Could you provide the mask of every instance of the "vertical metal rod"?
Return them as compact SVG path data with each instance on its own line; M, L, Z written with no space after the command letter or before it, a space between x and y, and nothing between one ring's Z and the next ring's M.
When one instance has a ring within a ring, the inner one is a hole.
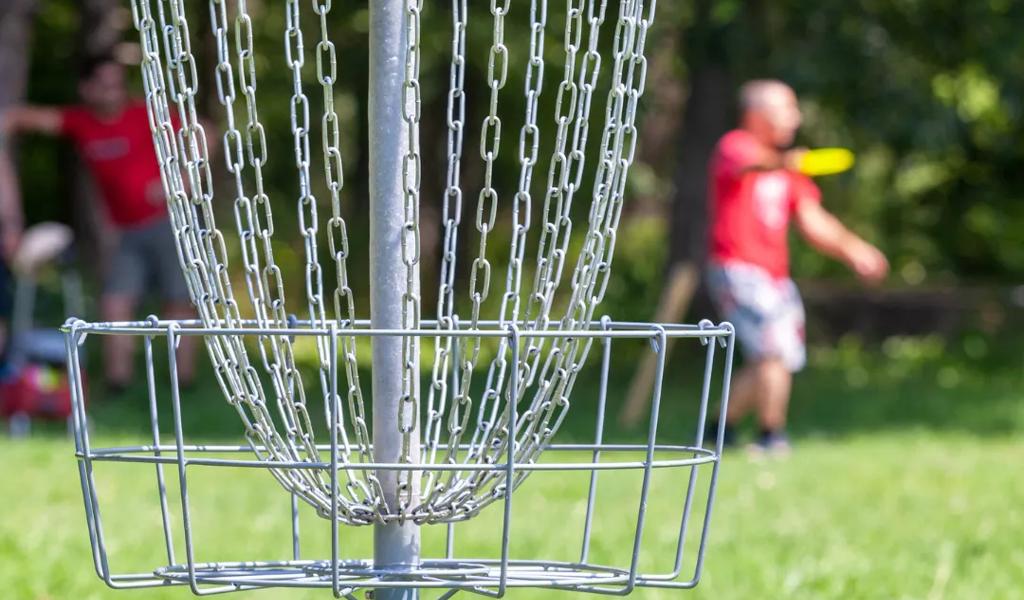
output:
M341 598L339 563L339 556L338 491L338 426L340 422L339 413L337 354L338 348L337 323L331 322L329 326L330 330L329 349L330 349L329 362L330 398L325 408L328 412L330 432L331 498L331 572L332 590L336 598Z
M374 328L399 329L403 327L402 316L403 296L407 291L418 295L418 290L407 290L401 241L405 219L403 161L408 149L407 125L402 118L407 44L404 0L375 0L369 3L369 122L371 323ZM402 337L381 336L373 339L373 453L376 463L399 463L403 445L398 416L402 392ZM376 524L374 531L374 562L377 569L400 571L415 568L419 564L420 539L418 526L409 521L403 523ZM394 511L399 506L398 471L377 471L387 506ZM411 600L417 597L415 589L376 589L376 600ZM414 461L419 459L419 428L416 422L408 455ZM418 365L418 342L410 361ZM418 404L418 381L413 381L415 400ZM413 480L413 489L418 489L418 480Z
M144 339L144 351L146 366L146 376L149 404L152 436L154 449L154 457L161 457L160 445L161 441L154 368L153 343L153 336L147 335ZM165 539L165 547L168 565L176 564L167 498L167 492L163 464L158 462L155 466L163 532ZM155 327L157 323L156 317L151 317L150 321Z
M715 358L715 349L718 342L717 338L703 338L702 340L707 346L700 402L694 446L702 449L704 441L704 431ZM690 471L677 543L674 569L670 577L675 580L681 571L684 557L685 541L688 529L688 524L697 482L699 467L695 465L690 467ZM701 326L705 326L705 322L701 322Z
M450 560L454 558L455 536L454 523L449 522L446 526L446 535L445 554L446 558Z
M656 332L653 337L657 343L657 368L654 388L652 393L651 412L647 443L639 508L636 526L628 581L622 592L626 594L632 592L636 584L642 542L650 488L650 484L656 444L664 373L665 369L667 346L667 336L664 328L660 326L655 326Z
M166 329L166 334L168 357L168 370L170 382L170 393L172 405L179 483L179 489L184 533L185 549L189 587L195 595L201 595L202 591L196 578L196 571L189 505L184 439L176 355L178 343L177 324L171 322Z
M497 597L503 597L506 592L510 554L510 544L513 490L514 486L516 438L514 433L517 427L517 407L519 391L520 341L518 326L514 323L508 326L512 368L509 383L507 430L506 442L507 446L507 455L505 469L505 490L499 583Z
M690 582L695 585L700 579L703 567L707 540L721 462L724 443L725 427L725 415L727 414L735 347L735 332L732 325L727 322L720 325L730 330L730 332L726 345L726 353L721 394L721 401L719 417L719 426L716 439L716 456L713 465L707 501L693 578Z
M85 411L85 401L84 386L82 382L79 345L82 341L73 323L70 332L66 334L65 341L68 359L68 367L72 396L72 411L76 451L79 455L79 472L89 536L95 570L99 578L111 583L99 512L98 503L93 476L90 447L88 437L88 423Z
M595 446L599 449L603 442L604 423L605 419L611 355L612 338L606 336L602 341L602 355L600 383L598 402L598 411L595 429ZM582 545L580 559L580 563L586 563L588 559L598 479L598 470L593 470L590 477ZM611 324L611 320L607 315L601 318L602 330L609 331ZM599 464L601 455L600 450L595 449L592 456L592 464Z
M294 493L290 495L291 534L292 540L292 551L293 559L297 561L301 558L300 518L299 511L298 496Z

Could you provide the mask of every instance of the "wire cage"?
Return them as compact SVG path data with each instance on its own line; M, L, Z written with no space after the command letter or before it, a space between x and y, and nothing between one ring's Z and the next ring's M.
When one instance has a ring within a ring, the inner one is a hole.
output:
M270 67L257 67L256 31L269 25L247 1L132 0L148 117L178 257L198 320L102 324L71 320L64 326L73 396L75 441L97 575L114 587L188 585L196 595L269 587L325 587L341 598L367 588L380 600L412 600L423 588L499 596L518 586L623 595L638 587L692 588L701 571L723 437L703 439L713 380L726 404L734 335L729 324L659 325L598 319L595 312L606 295L638 137L637 117L647 78L646 44L655 13L655 0L567 0L558 12L548 0L430 3L419 0L375 0L367 5L369 73L367 93L369 245L362 254L349 247L342 143L337 84L347 73L333 36L331 0L269 2L284 13ZM145 342L151 437L119 447L92 447L80 349L88 337L139 336ZM196 407L182 402L174 349L183 336L202 337L221 393L216 406L239 420L237 445L206 444L191 428ZM445 187L441 207L437 304L430 320L421 318L420 236L423 153L421 120L443 126ZM645 443L608 442L616 432L604 423L617 359L631 366L630 346L651 345L659 360ZM286 300L274 212L289 204L264 183L269 156L294 162L294 206L302 242L302 298ZM660 422L666 354L670 341L690 339L707 345L693 398L670 403L692 409L684 432ZM145 501L157 509L116 528L136 540L138 570L113 567L113 521L134 513L119 504L128 490L106 491L100 473L112 468L148 470ZM442 35L448 80L444 114L423 110L420 58ZM259 106L288 102L290 146L271 145ZM354 252L369 261L369 321L360 320L349 264ZM203 86L216 88L216 124L200 119L196 94ZM257 475L259 507L233 493L243 474ZM258 84L269 68L281 68L291 88L277 94ZM562 425L580 420L581 409L595 418L587 443ZM215 51L216 66L203 78L193 47ZM486 99L477 145L468 98ZM421 14L442 10L451 28L424 28ZM475 57L487 57L483 82L467 74ZM209 538L232 534L228 552L210 550ZM496 250L499 226L509 227L507 254ZM163 538L163 559L147 562L155 538ZM626 537L618 540L604 524L626 521ZM244 525L236 537L225 523L242 514ZM649 551L652 534L674 552ZM218 153L228 176L212 176ZM463 174L472 164L480 167L480 182ZM275 544L261 545L264 530L275 532ZM558 489L573 500L560 507ZM196 516L210 509L214 522Z
M346 384L344 370L339 368L340 329L295 320L288 329L268 329L251 322L238 329L213 329L196 322L162 321L152 317L144 323L89 323L72 319L64 327L73 395L74 439L93 559L98 576L112 588L187 586L198 595L267 588L321 588L350 599L358 589L434 589L445 599L463 591L498 597L515 588L542 588L622 595L641 587L690 588L700 579L720 462L724 429L708 440L704 433L713 394L718 393L725 411L733 356L733 329L729 324L667 325L615 322L607 317L577 332L529 331L486 321L479 329L446 330L446 337L506 342L514 362L528 338L568 335L594 343L597 349L582 371L589 385L578 391L574 404L593 418L589 443L578 443L560 431L537 460L519 461L514 443L503 448L503 460L487 464L457 460L431 461L424 447L415 476L467 471L496 481L493 502L470 514L451 514L420 526L424 533L419 563L401 568L378 568L372 559L353 556L371 547L363 533L373 529L346 522L338 512L348 475L410 469L407 463L374 463L346 457L338 428L330 427L330 441L319 446L319 458L283 462L265 458L240 431L238 444L207 444L189 431L194 403L182 402L174 348L184 336L228 336L254 346L262 335L309 339L329 345L329 387L335 391ZM90 405L83 382L82 355L90 339L114 335L143 339L151 434L116 447L95 447L90 439ZM634 360L630 347L656 353L658 367L644 443L606 442L614 428L605 418L618 387L612 380L617 355ZM703 343L703 364L685 397L663 398L666 350L672 341ZM319 515L295 487L285 496L275 481L291 470L310 471L330 481L331 513ZM419 330L378 330L363 321L343 333L367 342L379 337L430 338L439 334L426 320ZM202 541L232 534L227 522L231 511L244 516L234 545L243 558L212 557ZM231 499L231 478L251 473L260 488L258 517L245 512L254 495ZM102 472L135 469L137 490L107 490ZM505 396L504 427L514 432L523 419L515 403L517 380ZM311 409L313 418L328 424L342 407L343 396L335 393L332 401ZM149 505L148 521L121 522L124 502ZM121 566L140 556L162 556L161 562L124 573ZM220 512L212 523L197 517L212 502L225 503L234 509ZM118 554L124 533L142 538L138 551ZM660 417L666 405L674 412L670 423ZM558 503L559 492L574 498L569 504ZM265 556L252 554L256 547L271 548ZM256 542L265 531L271 542ZM273 519L275 526L255 525Z

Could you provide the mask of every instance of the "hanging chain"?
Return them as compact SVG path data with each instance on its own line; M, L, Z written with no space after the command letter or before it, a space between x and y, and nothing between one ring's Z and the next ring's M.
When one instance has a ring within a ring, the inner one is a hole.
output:
M527 304L527 328L547 329L551 301L558 284L561 259L565 252L572 226L569 208L578 183L568 179L572 166L586 157L576 150L586 144L586 125L589 121L591 104L592 80L596 82L600 61L591 61L592 69L585 69L591 56L599 56L597 50L601 26L604 22L606 0L589 3L585 0L567 0L563 47L565 56L562 79L557 90L554 118L557 125L555 144L550 161L544 211L544 224L540 234L534 285ZM519 415L517 432L508 432L496 425L504 421L509 404L501 412L496 402L473 441L473 445L484 449L486 460L492 460L505 451L505 445L513 436L524 449L531 447L530 437L542 426L548 391L541 385L529 406ZM538 361L543 357L544 340L527 337L516 372L522 396L532 384ZM473 481L478 485L497 480L493 476L479 472ZM563 352L556 339L548 353L548 359ZM587 30L589 26L588 47L581 62L580 53ZM499 397L504 380L499 376L493 397ZM499 356L498 366L503 367Z
M595 0L589 4L579 6L578 29L573 32L576 47L581 45L584 32L583 21L587 23L587 45L580 62L577 78L573 84L573 102L577 105L574 117L559 113L560 154L552 161L552 172L559 176L550 178L545 211L548 225L543 232L538 253L538 271L530 306L538 316L530 320L531 327L547 328L555 294L561 281L572 230L571 210L577 191L581 188L586 158L585 151L589 138L589 125L593 104L593 93L597 86L602 64L599 50L600 34L606 19L608 0ZM560 398L558 386L562 357L579 342L574 338L552 339L550 350L543 354L543 340L533 340L523 353L532 359L527 366L525 386L533 385L534 376L540 379L535 396L524 414L520 436L526 439L522 449L526 453L531 452L550 428L551 412L555 405L551 398ZM571 144L567 153L564 148L570 143L569 121L572 122ZM616 32L621 31L621 13ZM545 361L538 372L542 356ZM622 1L620 11L626 10Z
M419 329L420 320L419 272L420 248L419 217L419 193L421 182L421 164L419 140L419 123L421 115L421 99L419 79L420 67L420 16L423 0L406 0L405 19L407 45L405 51L405 76L402 89L402 116L407 134L407 151L402 161L404 218L401 240L401 253L406 272L405 290L402 295L401 321L403 330ZM412 465L415 461L411 454L413 446L412 437L415 433L419 419L418 410L419 338L411 336L402 336L402 395L399 401L397 422L402 439L399 462ZM412 508L415 494L413 468L398 472L399 510L403 520Z
M628 171L634 160L637 140L635 124L639 102L644 90L647 64L644 55L647 32L653 20L655 4L653 0L645 11L645 0L630 0L622 2L613 44L614 65L600 152L601 159L595 178L594 200L591 207L588 232L573 277L573 293L560 327L563 331L588 327L607 287L607 279L614 252L615 233L620 219ZM544 426L529 438L532 443L523 450L523 460L536 459L557 431L568 412L569 402L573 387L591 346L592 340L571 339L560 353L550 353L539 388L553 390L554 401L545 402L547 410L543 420Z
M411 467L398 473L399 505L396 511L384 505L382 488L371 471L346 470L345 495L336 493L321 469L271 468L279 483L327 516L336 497L341 520L355 524L409 519L422 523L464 518L508 492L504 476L480 471L424 476L423 499L417 506L417 461L494 463L514 443L517 462L535 462L565 418L573 386L590 349L590 341L564 337L544 342L527 337L519 365L507 365L508 341L503 339L488 371L467 453L460 456L473 408L471 386L481 349L480 338L454 338L443 333L460 328L455 306L456 243L462 210L461 176L466 109L468 0L452 0L453 22L447 117L448 139L438 320L423 457L412 456L418 420L418 344L413 336L402 338L402 392L396 421L403 439L399 461ZM572 203L583 182L593 100L603 64L599 46L608 0L565 0L564 69L555 100L553 146L548 172L534 278L525 299L521 297L524 258L533 205L531 186L540 148L539 99L543 90L547 0L531 0L529 50L524 77L525 115L518 141L519 176L511 209L511 252L498 319L501 325L524 322L529 329L546 329L569 251ZM182 271L202 322L208 327L239 328L246 324L232 290L226 242L214 219L212 172L204 127L195 109L199 79L183 0L132 0L132 15L141 37L147 108ZM258 327L289 327L282 274L273 253L274 218L262 175L269 153L258 111L253 26L246 0L237 0L233 28L228 21L229 0L207 0L217 56L214 81L224 116L222 142L227 173L233 186L233 205L245 285ZM571 276L571 297L557 328L566 332L588 327L606 291L627 180L637 146L636 116L648 68L643 53L656 2L621 0L614 34L611 79L584 243ZM210 336L206 341L221 389L244 423L246 437L259 459L274 463L321 462L291 341L287 336L260 335L256 346L275 398L279 417L273 417L261 379L240 336ZM332 0L310 0L320 28L315 54L317 80L323 92L322 139L324 177L332 206L326 234L335 269L334 316L340 329L355 328L356 315L348 268L349 242L341 205L344 186L340 121L335 106L339 56L327 29ZM505 28L511 0L489 0L494 29L487 60L488 110L481 127L480 154L485 170L474 217L480 243L469 273L470 329L478 329L492 281L487 244L500 210L495 175L501 140L500 93L507 83L510 57ZM285 58L293 78L289 112L298 185L297 208L305 255L305 289L311 327L325 329L327 318L318 248L319 223L311 176L310 107L301 83L305 63L300 0L285 0ZM407 289L402 296L402 328L420 328L419 253L421 0L405 0L406 60L401 102L408 150L403 157L403 226L401 242ZM359 379L355 337L339 335L347 387L347 412L330 392L328 338L316 338L319 374L330 421L339 434L339 463L372 460L371 441ZM503 428L507 413L520 399L503 396L510 376L518 377L521 398L533 390L513 432ZM239 98L244 98L244 124L235 113ZM442 458L442 430L448 434Z
M505 19L509 12L511 0L490 0L490 12L492 16L492 42L487 55L486 84L489 90L488 111L481 124L479 154L484 163L483 185L477 199L475 226L479 235L478 254L472 263L470 271L469 294L471 304L470 329L478 329L482 305L490 295L492 267L487 257L487 245L490 233L494 228L497 220L499 195L494 185L494 170L500 151L502 121L498 113L500 93L508 83L509 51L505 43ZM472 408L471 386L473 373L480 355L481 338L475 337L459 341L459 378L448 420L448 444L446 460L450 462L458 455L460 442L467 428ZM450 489L446 497L460 493L459 489L451 490L452 484L461 478L462 473L452 472L445 487ZM471 444L470 460L479 454Z
M260 327L269 327L280 320L269 318L268 308L278 315L285 315L282 280L269 274L277 272L270 240L273 220L269 200L262 188L261 170L266 161L265 138L255 105L255 72L253 63L252 30L245 3L240 2L236 33L236 41L241 86L246 99L247 124L245 136L237 128L234 107L237 96L228 35L227 9L224 0L210 0L209 13L217 51L215 74L218 101L225 110L225 132L222 140L227 172L231 174L235 187L234 215L239 237L247 291ZM258 348L265 370L272 375L276 387L283 391L293 386L300 377L292 359L290 344L281 336L259 336ZM250 164L256 174L257 188L257 206L262 207L264 227L259 225L259 217L245 191L244 175L246 148ZM261 278L260 257L256 242L261 239L267 269ZM307 475L293 473L307 485L316 486L317 482ZM290 425L302 419L299 412L289 410L288 415ZM315 443L307 435L303 447L315 453ZM276 297L272 297L267 286L272 280L277 284ZM300 402L289 402L291 406L304 406L304 399ZM295 426L289 428L289 435L294 435ZM266 423L261 423L261 429L267 429ZM298 385L299 394L304 393Z
M340 120L335 107L335 84L338 79L338 64L336 46L330 39L328 19L332 6L332 0L312 0L313 12L318 18L320 36L316 48L316 73L323 92L323 114L321 119L324 174L331 201L331 218L327 221L328 245L335 267L334 311L337 324L343 330L355 327L356 318L354 296L349 281L348 269L349 243L346 222L342 214L341 195L344 185L344 173L341 149ZM371 443L360 382L356 350L356 339L351 336L339 336L341 358L348 384L346 392L348 410L360 458L364 462L372 461ZM353 499L381 497L383 492L379 481L372 471L362 471L363 481L348 471L347 491ZM352 461L340 403L337 398L330 398L335 419L329 426L337 429L341 440L342 452L339 461L346 463ZM364 518L379 517L379 505Z
M525 110L524 123L520 130L517 159L520 166L518 183L512 210L512 235L509 264L506 273L506 286L499 313L499 327L520 321L520 297L522 286L522 270L526 248L526 240L531 221L532 197L531 191L534 169L538 161L540 142L540 129L538 125L538 111L544 77L544 54L548 7L547 0L532 0L530 10L529 52L524 80ZM470 459L502 452L502 442L507 440L513 433L501 428L500 403L508 375L507 356L510 352L508 339L502 338L495 358L489 367L485 393L481 396L479 413L481 417L472 444L475 449ZM521 358L519 364L513 366L512 375L520 380L520 397L526 389L522 368L528 363ZM507 397L506 406L518 403L519 398Z
M468 22L468 9L466 0L452 0L452 29L451 60L449 70L449 89L447 101L447 157L446 186L442 203L443 241L437 305L437 330L453 330L457 328L454 301L456 266L456 249L462 209L461 169L464 138L466 106L465 80L467 63L466 54L466 30ZM453 337L440 335L435 338L435 355L431 376L432 383L428 395L428 418L426 428L425 462L435 464L447 404L449 371L452 359ZM437 474L432 471L425 473L423 488L425 492L422 505L433 517L435 497L446 489L444 484L435 485ZM446 462L453 461L449 451ZM469 414L464 405L462 411ZM460 393L459 399L465 399Z
M607 277L614 248L615 229L618 225L627 172L635 153L636 109L643 92L646 64L643 53L647 30L652 22L654 4L644 16L644 1L621 2L614 40L614 64L598 170L585 245L573 275L573 298L559 326L560 331L586 328L607 286ZM590 342L571 338L554 340L545 360L533 401L520 419L523 426L517 433L517 461L529 463L535 461L559 428L567 413L572 389L590 348ZM479 488L490 488L490 498L496 499L505 493L502 477L486 475L479 478ZM596 71L589 77L585 68L581 88L592 93L597 81ZM585 124L575 137L576 154L581 157L585 142ZM598 285L596 277L600 274L602 278ZM521 474L515 483L524 480Z

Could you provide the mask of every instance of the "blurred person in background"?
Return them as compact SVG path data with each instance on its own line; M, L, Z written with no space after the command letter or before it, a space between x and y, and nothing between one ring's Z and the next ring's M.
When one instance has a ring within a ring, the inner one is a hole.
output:
M759 434L750 450L785 453L790 448L785 429L793 373L800 371L806 363L804 305L789 272L788 233L790 220L794 219L801 234L815 249L848 265L864 283L876 284L884 280L890 266L881 251L853 233L822 206L820 190L813 181L796 170L806 150L790 149L802 119L796 95L786 83L774 80L755 80L742 85L740 96L740 126L721 138L710 162L711 229L708 283L711 295L723 318L734 324L746 363L733 379L725 426L726 444L734 444L734 426L751 411L757 414Z
M149 292L158 295L165 319L188 319L194 314L179 264L144 101L129 97L123 66L109 57L100 57L85 64L77 84L82 105L59 107L22 106L10 109L0 116L0 137L6 139L18 133L39 133L66 137L72 142L97 185L106 217L118 238L111 264L107 265L100 306L102 318L107 321L125 321L135 319L139 303ZM107 388L115 393L127 388L133 377L133 338L129 336L105 336L104 366ZM178 372L184 385L191 383L194 372L194 340L186 337L179 348ZM17 195L18 185L14 168L0 168L0 189ZM22 194L34 200L29 189ZM10 157L0 159L10 165Z
M19 197L16 188L12 186L14 179L13 166L8 155L4 150L4 140L0 137L0 379L4 375L6 363L10 313L12 306L12 281L9 265L14 256L23 227L23 219Z

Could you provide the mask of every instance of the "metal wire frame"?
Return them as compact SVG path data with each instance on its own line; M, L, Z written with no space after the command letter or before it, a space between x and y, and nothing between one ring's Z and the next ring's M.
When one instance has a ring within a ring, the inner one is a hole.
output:
M512 443L503 464L417 464L420 471L480 470L504 475L500 539L495 539L500 558L464 558L455 551L455 520L448 522L444 557L423 559L418 567L399 571L374 568L371 560L354 561L341 558L337 504L330 520L331 557L319 561L300 558L299 502L293 494L290 501L291 561L196 562L196 546L190 514L188 468L197 467L270 470L277 468L321 470L329 474L334 495L339 494L338 471L407 471L405 463L340 463L337 428L331 427L330 443L319 448L331 456L330 462L277 463L256 459L249 445L199 445L186 443L175 352L178 341L184 336L309 336L327 338L330 354L330 383L335 403L325 405L328 420L337 409L339 328L334 324L317 328L309 322L294 321L292 327L265 329L253 322L234 329L207 328L197 321L162 321L152 317L146 322L88 323L72 318L64 326L72 391L74 440L93 560L97 576L113 589L187 585L196 596L265 588L329 588L337 598L351 598L358 589L410 588L443 590L442 599L463 591L500 598L511 588L546 588L624 596L639 587L693 588L701 576L724 439L724 428L720 426L710 448L705 447L704 431L716 365L716 346L726 349L721 371L721 415L726 411L734 352L734 333L731 324L676 325L615 322L606 317L581 331L523 331L516 325L481 321L479 329L445 330L444 336L505 339L516 362L524 338L567 337L589 338L601 344L600 376L593 444L550 444L544 456L568 455L568 460L527 464L515 461ZM91 445L80 347L90 335L125 335L143 337L152 444L97 449ZM510 553L512 518L516 472L590 472L584 525L578 561L512 559ZM147 573L115 573L111 566L94 469L96 463L154 464L166 563ZM645 444L611 444L603 442L613 342L628 339L650 341L658 363ZM668 338L698 339L706 348L694 445L659 443L658 428ZM598 565L590 560L599 474L604 471L637 471L643 473L629 565ZM688 471L672 571L660 573L640 572L640 557L654 470ZM154 343L164 343L168 351L169 394L173 418L174 444L161 443ZM699 533L693 572L680 582L694 500L698 493L698 469L710 469L707 498ZM425 320L417 330L378 330L362 320L343 334L358 337L437 337L436 324ZM176 468L181 522L173 524L165 468ZM173 541L175 527L184 534L185 561L179 560ZM602 461L602 453L631 454L630 460ZM508 412L508 427L513 431L518 417L514 405ZM510 398L517 398L517 378L511 378ZM578 460L580 453L589 453L589 461Z

